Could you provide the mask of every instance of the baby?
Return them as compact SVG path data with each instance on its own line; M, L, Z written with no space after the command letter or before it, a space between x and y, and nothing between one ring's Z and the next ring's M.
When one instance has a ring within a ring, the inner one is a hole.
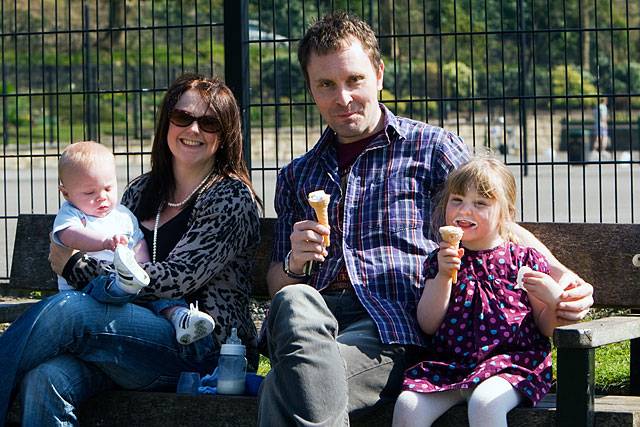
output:
M92 141L83 141L68 146L61 155L58 167L60 185L59 189L65 200L54 221L52 237L56 243L86 252L92 257L114 263L116 273L107 278L92 281L86 292L103 302L129 302L151 281L139 263L150 262L148 248L136 218L131 211L118 202L117 182L114 155L104 146ZM187 308L182 300L168 302L164 300L148 303L149 308L167 317L175 327L177 340L182 344L189 344L210 334L214 327L214 321L207 313L201 312L195 307ZM57 284L61 291L74 289L60 276Z

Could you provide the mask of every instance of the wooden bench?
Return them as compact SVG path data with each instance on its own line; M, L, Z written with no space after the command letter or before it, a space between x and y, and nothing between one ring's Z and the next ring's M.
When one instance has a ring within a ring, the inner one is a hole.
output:
M568 426L631 426L640 425L639 349L640 319L634 316L619 316L559 328L555 331L554 342L558 349L557 372L557 395L549 394L537 408L517 408L509 413L509 424L515 426L559 425ZM596 306L621 308L640 309L640 268L632 266L632 257L640 251L640 224L571 224L525 223L524 225L546 243L558 258L594 285ZM258 400L250 397L198 396L193 397L166 393L111 391L90 400L80 408L81 425L128 425L199 426L203 424L221 426L254 426ZM20 215L17 226L10 282L4 292L14 294L24 291L52 292L56 290L55 278L47 263L48 235L53 219L53 215ZM634 396L594 396L594 351L598 346L631 339L631 386ZM262 241L257 258L255 296L267 298L265 278L270 256L274 219L262 219ZM362 419L352 421L352 425L387 426L391 424L392 405L383 405ZM466 407L460 404L447 412L436 424L441 427L467 425ZM11 321L26 308L26 303L0 304L0 321ZM18 409L14 406L10 419L15 423L18 418Z

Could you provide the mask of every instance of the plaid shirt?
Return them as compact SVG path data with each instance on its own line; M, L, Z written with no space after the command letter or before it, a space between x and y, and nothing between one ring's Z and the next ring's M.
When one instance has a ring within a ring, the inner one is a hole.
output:
M329 219L331 230L331 245L328 249L328 257L311 276L309 284L319 290L329 286L344 264L356 294L377 325L383 343L426 345L416 319L416 308L424 281L424 263L429 253L437 247L430 225L434 198L442 187L450 171L467 161L469 157L467 147L459 137L440 128L416 121L395 116L381 104L385 122L385 132L372 141L356 160L347 176L346 190L342 192L338 170L333 130L327 128L316 145L304 155L295 159L279 172L276 189L275 206L278 215L272 261L281 262L291 248L289 237L295 222L316 217L307 200L309 192L321 189L330 194ZM338 209L342 200L344 212L341 224Z

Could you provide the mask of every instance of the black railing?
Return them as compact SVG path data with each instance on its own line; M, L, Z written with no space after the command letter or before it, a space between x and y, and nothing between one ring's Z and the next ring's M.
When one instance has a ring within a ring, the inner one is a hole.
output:
M260 0L126 1L17 0L0 4L0 36L2 136L2 194L0 214L0 280L8 279L16 218L20 212L56 212L61 201L57 191L56 163L60 151L70 142L91 138L111 147L117 156L120 185L147 169L158 104L170 81L184 71L223 75L242 106L246 154L256 188L266 204L265 216L273 216L273 194L276 171L293 158L313 146L324 124L307 92L296 58L297 42L311 22L333 9L349 10L369 22L378 36L385 65L384 89L379 98L394 112L455 130L476 150L491 149L507 163L518 177L520 218L527 221L639 222L640 198L638 192L640 169L640 3L628 0ZM608 115L608 140L599 149L595 122ZM602 99L608 99L608 109L596 108Z

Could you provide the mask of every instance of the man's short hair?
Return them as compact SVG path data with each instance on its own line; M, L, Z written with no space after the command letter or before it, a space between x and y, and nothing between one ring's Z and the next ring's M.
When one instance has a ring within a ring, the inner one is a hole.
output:
M371 27L357 16L341 11L337 11L323 17L314 23L307 31L299 43L298 50L298 60L308 86L309 78L307 68L311 54L323 55L337 51L349 45L350 38L354 38L361 43L373 66L377 69L381 63L381 56L377 39Z

